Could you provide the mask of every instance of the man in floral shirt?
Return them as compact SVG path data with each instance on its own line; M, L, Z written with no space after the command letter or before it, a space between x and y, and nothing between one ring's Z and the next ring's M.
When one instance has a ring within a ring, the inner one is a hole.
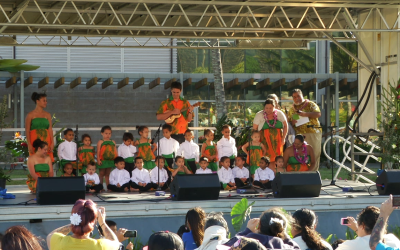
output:
M314 169L309 169L309 171L317 171L319 168L320 159L321 151L322 129L320 128L320 124L318 119L321 115L320 109L317 104L307 99L304 99L301 89L294 89L292 92L292 96L294 103L292 107L290 108L288 116L289 121L293 126L295 130L296 134L301 134L305 136L305 139L308 144L313 147L316 163ZM296 127L297 120L302 117L308 117L310 121L306 123Z

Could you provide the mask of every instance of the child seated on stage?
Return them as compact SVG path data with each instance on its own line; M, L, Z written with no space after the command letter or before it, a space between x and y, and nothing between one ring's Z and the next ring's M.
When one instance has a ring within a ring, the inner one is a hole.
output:
M123 142L118 148L118 156L122 157L124 159L125 163L125 170L127 170L131 178L132 174L133 169L134 171L135 165L134 160L134 156L136 152L137 151L135 146L134 145L134 141L133 134L131 133L124 133L123 136Z
M179 156L183 156L185 160L185 166L189 168L194 175L196 173L197 167L196 163L198 163L199 159L199 147L197 144L193 142L194 134L189 128L185 133L184 135L185 139L185 142L181 144L177 152L178 157Z
M164 165L168 167L173 168L174 157L177 156L177 152L179 148L179 142L172 138L171 135L172 130L172 126L168 124L164 124L162 127L163 137L157 144L157 146L159 150L159 156L163 156L165 159L165 163Z
M107 187L108 190L114 192L128 192L130 187L130 177L129 173L125 168L125 163L124 158L123 158L119 156L114 159L114 163L116 168L110 173L109 182L110 183Z
M254 183L253 181L254 186L257 186L263 189L271 189L271 183L275 176L274 173L268 166L270 163L270 161L268 157L262 157L260 160L259 167L256 171L254 177Z
M144 168L144 162L142 157L139 156L135 158L135 168L132 172L131 182L130 187L131 185L130 191L139 191L143 192L144 191L148 191L152 186L151 182L150 181L150 175L147 169Z
M178 168L174 169L172 173L172 177L175 177L177 175L194 174L185 166L185 162L183 157L181 156L176 156L175 159L175 164L177 167Z
M239 188L248 185L250 182L249 175L249 171L245 166L244 168L245 161L245 157L240 155L236 157L235 163L236 165L232 170L233 175L236 187Z
M58 157L60 161L60 168L64 170L64 166L67 162L72 163L74 169L72 173L76 176L76 158L77 146L75 142L73 142L74 137L74 133L72 129L71 128L67 128L63 133L64 133L64 138L65 140L61 143L59 144L58 149Z
M92 161L87 166L86 170L86 174L83 175L84 177L86 189L87 192L92 192L90 193L97 192L95 193L101 192L102 189L103 191L103 186L100 182L100 180L98 175L96 172L96 163Z
M169 179L167 171L164 167L165 162L165 158L162 156L157 156L155 160L155 162L157 165L157 167L152 169L150 173L150 179L152 183L153 188L157 189L158 188L158 184L160 184L160 188L163 190L166 190L169 186Z
M217 143L217 147L218 155L220 158L224 157L228 157L230 160L230 168L233 168L234 164L235 158L237 154L236 142L234 138L230 136L231 132L231 127L228 125L224 125L222 128L222 132L223 136Z
M196 171L196 174L212 174L212 170L208 168L209 165L208 158L204 157L201 157L199 163L201 168Z
M221 185L221 190L227 190L236 189L235 182L233 175L232 170L230 167L230 158L226 156L222 156L224 157L221 157L220 162L222 166L220 170L218 171L218 175Z
M64 170L63 168L64 174L60 176L62 177L72 177L76 176L71 172L73 172L73 168L72 164L68 162L68 164L67 162L64 166Z
M285 172L284 165L284 160L283 156L276 156L275 161L275 175L278 172Z

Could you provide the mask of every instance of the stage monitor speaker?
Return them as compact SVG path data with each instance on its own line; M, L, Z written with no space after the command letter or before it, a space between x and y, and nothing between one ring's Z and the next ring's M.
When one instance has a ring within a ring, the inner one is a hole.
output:
M319 197L322 184L320 174L317 170L316 172L278 172L275 178L272 182L272 188L274 197L279 198L285 198L308 197Z
M173 200L216 200L219 198L220 188L220 184L219 179L217 174L203 174L199 175L176 175L174 179L171 184L170 188Z
M79 199L85 199L85 185L84 176L78 177L39 177L37 184L36 196L37 204L44 205L74 204Z
M377 192L378 190L379 195L388 195L390 194L395 195L399 195L400 193L400 170L383 170L381 174L377 177L376 182Z

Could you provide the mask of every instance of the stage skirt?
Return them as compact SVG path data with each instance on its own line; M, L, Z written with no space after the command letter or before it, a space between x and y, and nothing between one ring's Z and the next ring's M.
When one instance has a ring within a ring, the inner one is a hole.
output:
M273 128L269 127L268 122L265 122L263 127L261 131L261 141L265 146L267 151L266 156L268 156L269 157L271 162L275 161L276 156L282 156L283 154L283 146L282 142L283 132L283 124L281 121L277 121L275 128ZM273 123L275 121L271 120L270 119L269 123Z

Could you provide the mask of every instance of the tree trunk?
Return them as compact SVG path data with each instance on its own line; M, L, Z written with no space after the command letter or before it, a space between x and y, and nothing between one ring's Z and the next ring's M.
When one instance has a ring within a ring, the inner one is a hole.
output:
M224 84L222 68L221 56L220 49L211 49L212 65L212 69L214 76L214 80L215 96L216 106L217 118L220 119L223 115L227 114L226 102L225 95ZM215 46L219 46L219 40L217 39L211 39L211 44Z

